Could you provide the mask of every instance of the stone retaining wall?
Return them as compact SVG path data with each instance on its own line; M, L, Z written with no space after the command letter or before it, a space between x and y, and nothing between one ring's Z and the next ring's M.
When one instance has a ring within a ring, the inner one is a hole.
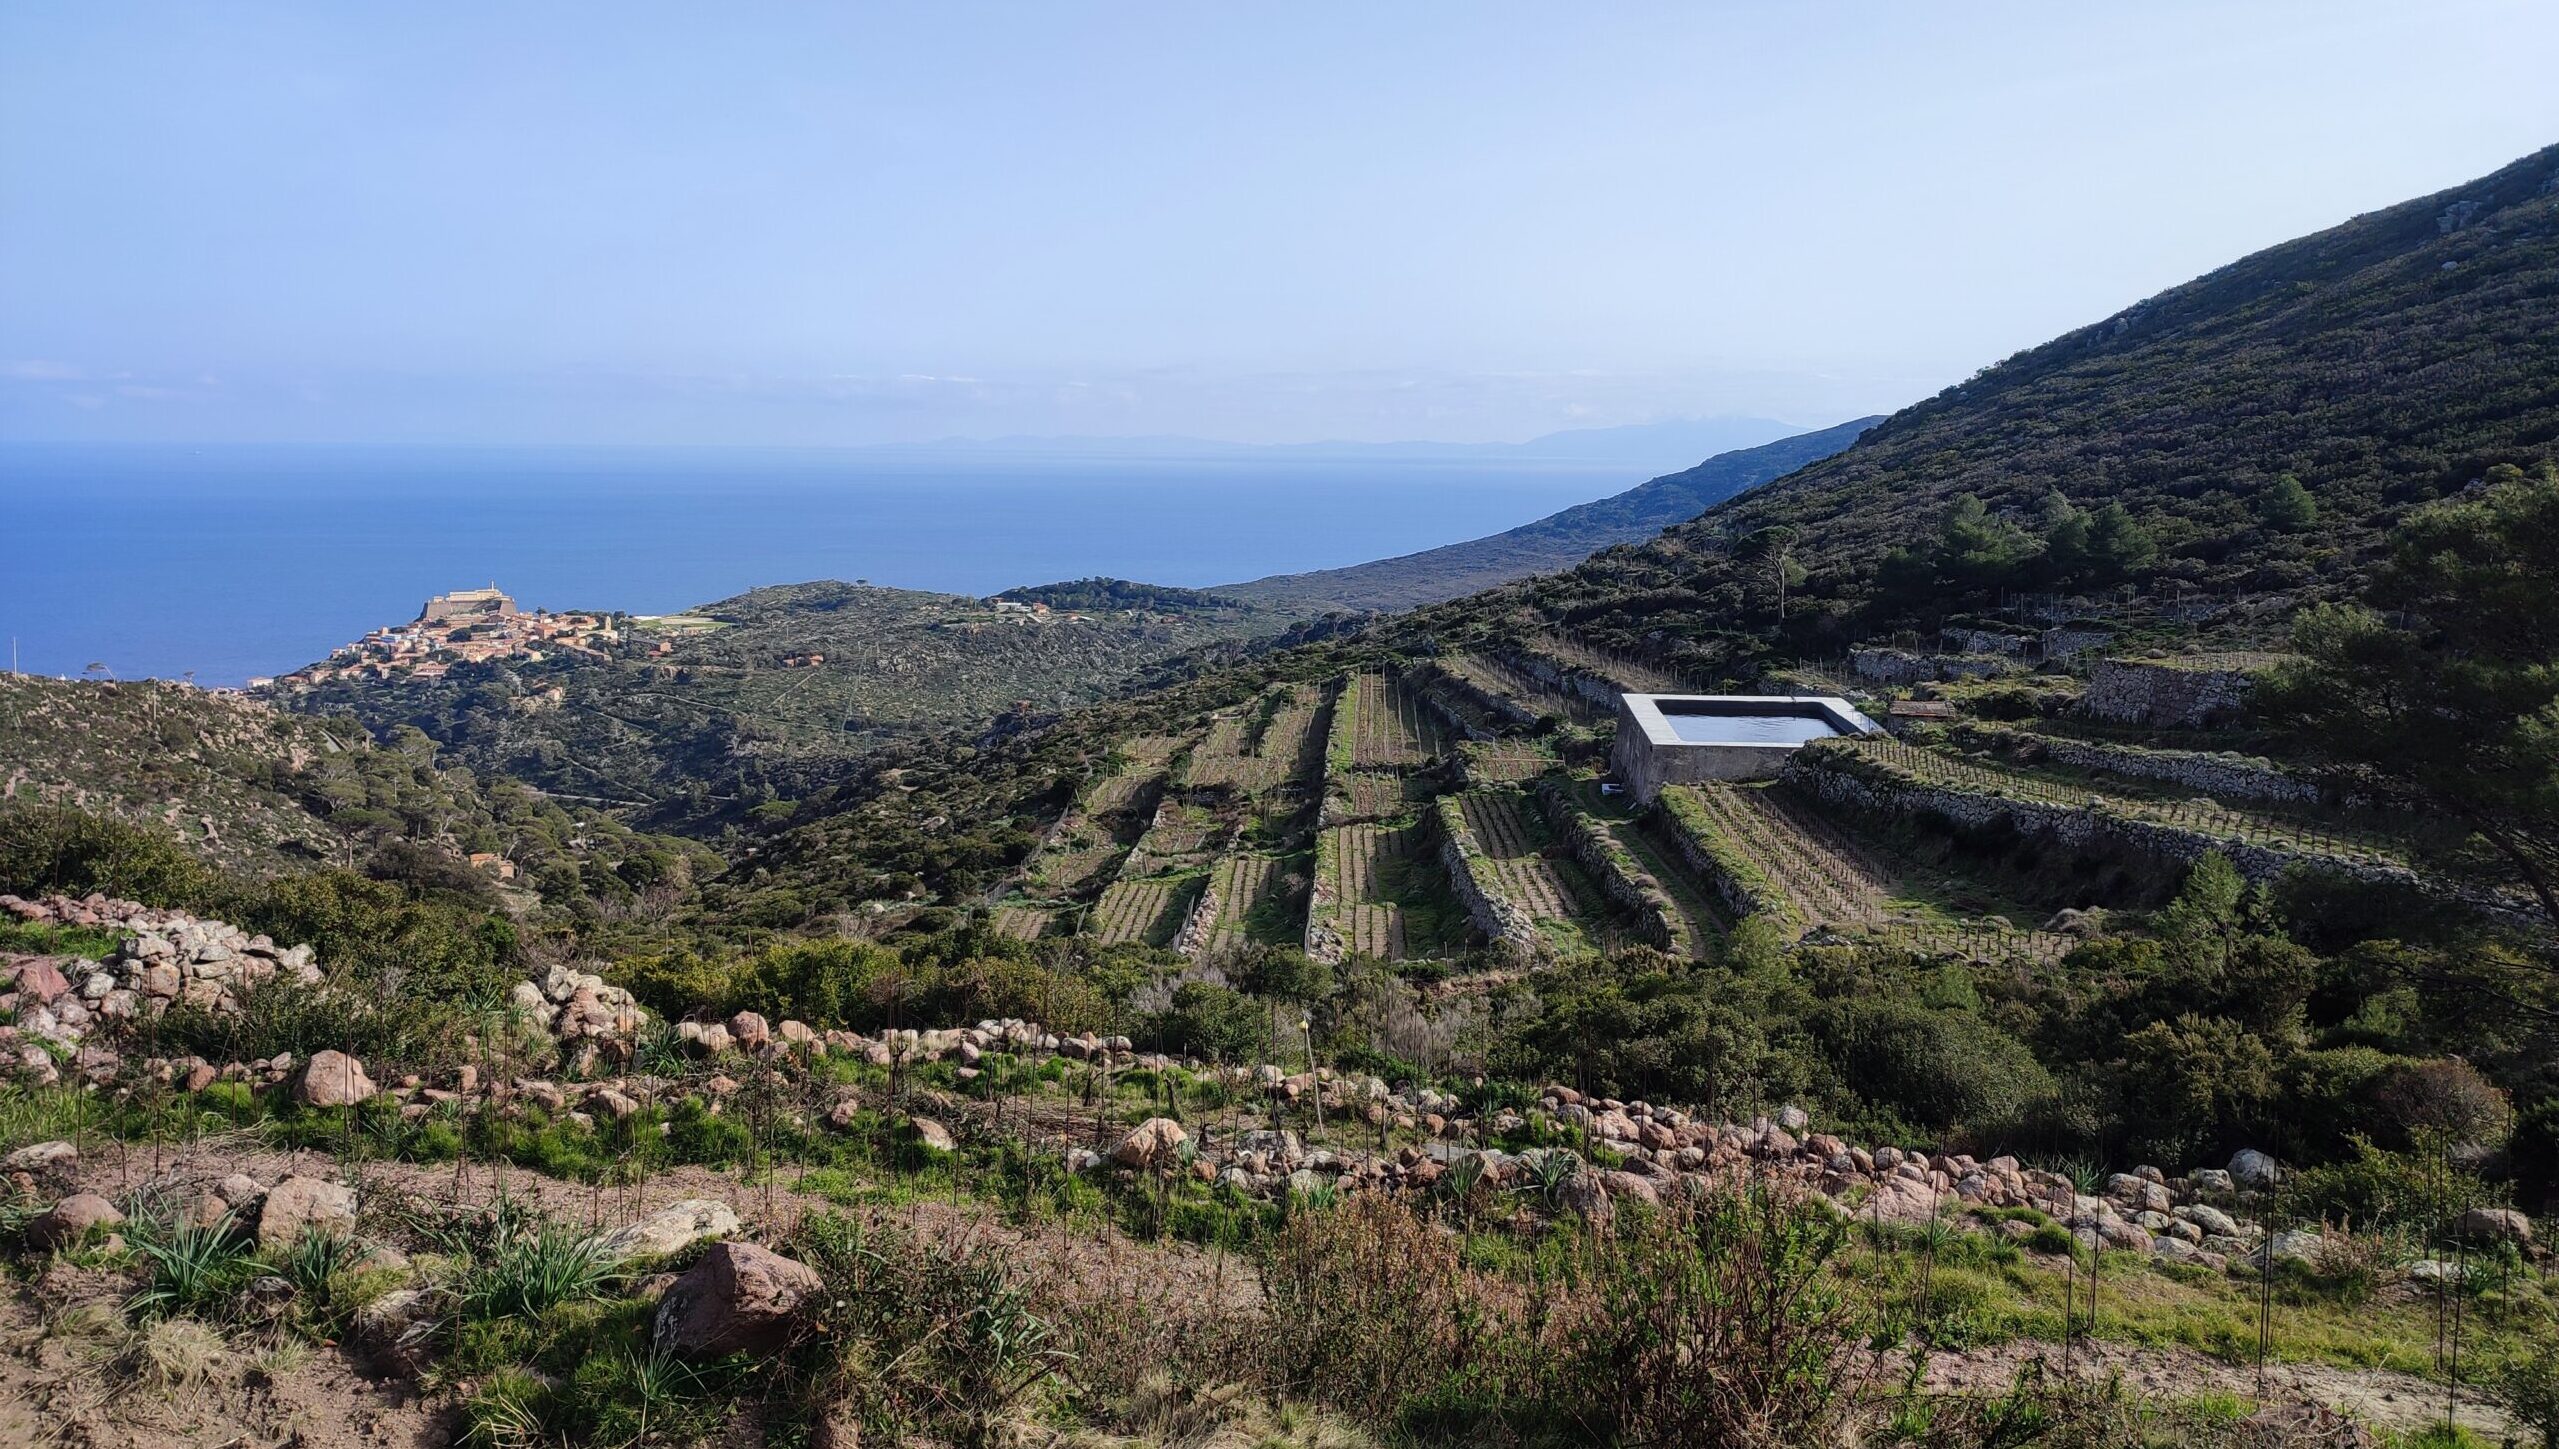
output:
M1492 941L1507 943L1529 953L1543 954L1546 946L1533 917L1502 893L1495 882L1489 879L1490 859L1465 821L1456 796L1442 796L1436 808L1442 834L1441 858L1454 892L1478 931Z
M1707 820L1687 818L1694 803L1667 791L1655 802L1674 849L1711 889L1736 921L1763 914L1790 927L1790 933L1800 933L1804 925L1786 898L1754 880L1738 851L1731 849Z
M2021 758L2041 758L2066 766L2130 778L2155 780L2182 785L2215 798L2315 805L2323 798L2318 784L2287 773L2269 761L2233 753L2152 749L2077 740L1979 724L1964 724L1952 731L1955 739L2020 753Z
M1785 779L1829 805L1892 815L1934 814L1962 829L1982 829L2004 824L2077 852L2120 850L2183 866L2214 852L2223 855L2250 882L2267 882L2295 864L2307 864L2370 883L2427 891L2428 883L2409 867L2311 854L2276 844L2253 843L2120 815L2099 801L2081 808L1923 784L1902 778L1846 751L1806 748L1790 759Z
M1207 949L1224 908L1224 897L1219 885L1217 871L1213 866L1203 885L1202 892L1195 900L1172 944L1175 953L1187 959L1195 959Z
M2080 708L2092 717L2113 722L2161 728L2201 728L2235 719L2242 713L2263 671L2263 663L2252 661L2219 666L2192 660L2104 659L2095 665Z
M2014 660L1997 655L1928 653L1885 647L1853 649L1848 657L1851 674L1863 681L1887 684L1905 684L2005 677L2022 671Z
M1537 793L1551 820L1555 822L1575 858L1611 902L1632 916L1637 934L1665 951L1674 950L1681 936L1675 905L1656 878L1637 860L1630 856L1553 779L1540 780Z

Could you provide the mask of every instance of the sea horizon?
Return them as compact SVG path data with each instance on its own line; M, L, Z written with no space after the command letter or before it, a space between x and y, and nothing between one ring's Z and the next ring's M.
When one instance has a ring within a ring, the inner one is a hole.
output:
M306 664L374 628L410 619L430 594L496 583L529 608L675 613L763 586L832 578L967 596L1097 574L1193 588L1384 558L1494 533L1636 485L1660 470L1622 461L1444 455L1340 456L1212 445L1192 453L1149 441L1123 455L938 444L910 449L585 445L0 443L0 513L26 546L0 581L0 628L24 673L176 678L230 686Z

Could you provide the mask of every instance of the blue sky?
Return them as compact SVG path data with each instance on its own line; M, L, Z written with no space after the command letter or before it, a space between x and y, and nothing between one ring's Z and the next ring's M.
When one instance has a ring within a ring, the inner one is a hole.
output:
M1183 433L1250 440L1526 437L1552 429L1726 413L1822 422L1909 402L2000 357L2253 249L2484 172L2559 137L2559 7L2537 0L2287 4L783 4L184 4L19 0L0 8L0 438L813 444L1030 433Z

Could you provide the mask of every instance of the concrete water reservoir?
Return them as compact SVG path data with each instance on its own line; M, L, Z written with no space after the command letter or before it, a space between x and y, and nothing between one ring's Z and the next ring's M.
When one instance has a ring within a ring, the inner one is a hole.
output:
M1757 778L1778 774L1791 751L1817 738L1883 733L1879 725L1838 697L1626 694L1621 694L1612 769L1638 800L1651 801L1664 784Z

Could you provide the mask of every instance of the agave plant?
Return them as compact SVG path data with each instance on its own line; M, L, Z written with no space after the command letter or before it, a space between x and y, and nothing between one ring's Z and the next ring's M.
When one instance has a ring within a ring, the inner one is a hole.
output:
M560 1304L598 1297L622 1275L619 1263L596 1239L567 1226L546 1221L530 1228L515 1223L503 1223L493 1240L474 1253L455 1286L456 1305L466 1319L533 1318Z
M149 1281L127 1304L137 1317L154 1318L175 1314L200 1315L227 1307L240 1288L259 1273L260 1266L249 1250L234 1238L228 1215L213 1224L192 1224L137 1230L135 1251L149 1269Z
M307 1229L302 1235L278 1254L275 1266L278 1276L293 1285L297 1293L307 1300L316 1302L325 1299L330 1279L349 1264L354 1255L353 1243L342 1236Z
M1545 1148L1522 1156L1529 1170L1529 1180L1524 1189L1535 1191L1550 1205L1560 1202L1563 1192L1584 1169L1584 1163L1578 1154L1563 1148Z
M1488 1169L1484 1155L1479 1152L1468 1152L1449 1162L1437 1185L1438 1192L1456 1207L1462 1218L1467 1214L1486 1178Z

